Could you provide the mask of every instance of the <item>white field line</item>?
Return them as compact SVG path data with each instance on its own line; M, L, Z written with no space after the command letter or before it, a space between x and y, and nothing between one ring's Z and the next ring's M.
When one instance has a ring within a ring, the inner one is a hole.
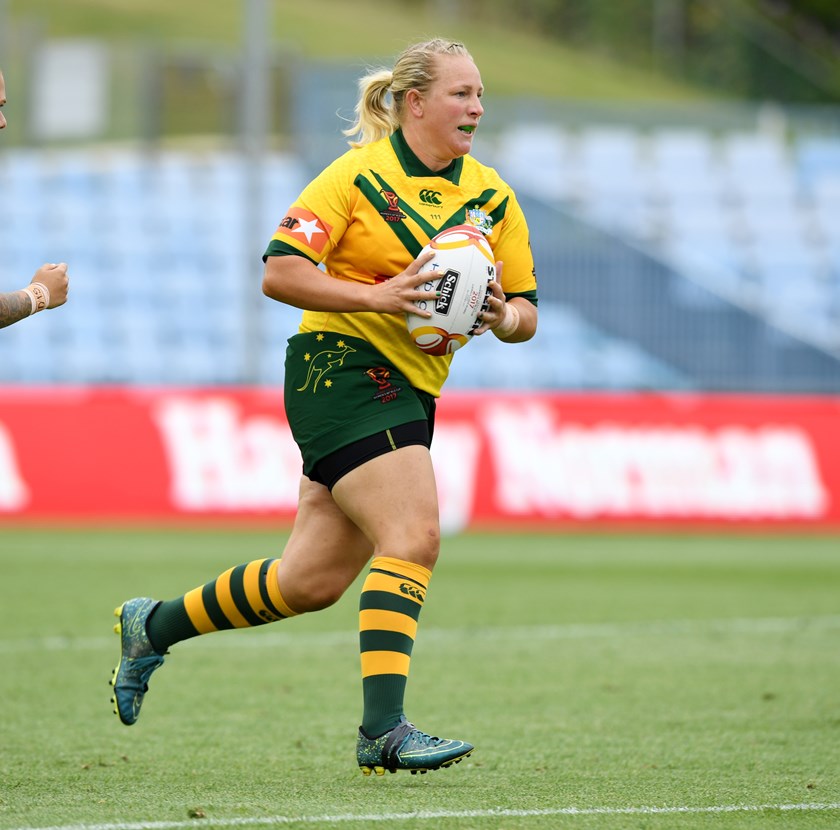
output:
M402 813L350 814L307 816L271 816L179 821L165 821L62 825L43 827L22 826L10 830L179 830L183 828L196 828L199 824L205 828L255 827L300 824L309 824L321 826L356 823L419 821L438 821L444 819L479 818L521 818L555 816L594 816L701 814L839 811L840 803L812 803L784 804L689 806L594 807L590 808L563 807L528 810L500 809L449 811L423 811Z
M716 635L755 636L813 633L840 630L840 614L809 617L727 618L688 620L667 620L615 623L594 623L524 626L491 626L448 628L422 628L422 640L443 647L449 644L462 647L466 640L477 646L484 643L494 647L503 642L546 642L550 641L640 637L668 637ZM283 623L280 630L259 629L256 636L244 636L225 631L221 636L194 638L190 647L234 649L301 646L307 649L357 643L358 633L354 631L328 632L295 631L295 620ZM0 655L61 651L70 652L112 650L118 641L115 635L96 637L47 636L38 638L0 639Z

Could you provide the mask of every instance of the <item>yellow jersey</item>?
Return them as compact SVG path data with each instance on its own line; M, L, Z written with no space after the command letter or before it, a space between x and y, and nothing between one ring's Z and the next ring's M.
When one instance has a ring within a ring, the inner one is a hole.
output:
M457 224L473 224L484 231L498 261L503 261L502 287L507 297L524 296L536 305L536 277L525 217L512 190L494 170L468 155L454 160L444 171L432 172L413 154L399 129L390 136L344 153L306 187L288 211L270 242L265 256L302 255L322 266L331 277L373 285L403 272L435 234ZM403 314L304 311L299 333L329 331L365 339L392 362L413 386L438 397L454 355L430 356L419 350L411 341Z

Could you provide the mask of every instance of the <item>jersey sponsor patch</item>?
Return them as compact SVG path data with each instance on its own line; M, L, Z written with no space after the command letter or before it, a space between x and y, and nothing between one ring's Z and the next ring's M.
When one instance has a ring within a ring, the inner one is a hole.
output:
M317 255L322 254L333 228L311 212L299 207L293 206L281 222L272 239L277 240L289 239L303 244Z

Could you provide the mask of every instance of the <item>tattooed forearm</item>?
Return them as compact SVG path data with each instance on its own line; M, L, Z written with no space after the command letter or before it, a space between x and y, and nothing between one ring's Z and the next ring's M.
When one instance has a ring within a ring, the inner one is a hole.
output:
M0 328L6 327L29 316L31 312L32 306L30 298L27 294L21 291L17 291L6 293L0 293Z

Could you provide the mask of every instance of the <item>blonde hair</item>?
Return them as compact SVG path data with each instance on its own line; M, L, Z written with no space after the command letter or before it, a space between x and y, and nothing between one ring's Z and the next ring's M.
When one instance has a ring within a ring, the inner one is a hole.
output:
M408 47L397 57L393 69L378 68L369 72L358 81L360 97L355 107L356 120L352 126L342 132L348 137L359 136L354 140L349 141L350 146L357 148L389 135L399 127L402 121L405 94L413 88L424 94L435 80L435 61L438 55L456 55L473 59L463 43L435 38Z

